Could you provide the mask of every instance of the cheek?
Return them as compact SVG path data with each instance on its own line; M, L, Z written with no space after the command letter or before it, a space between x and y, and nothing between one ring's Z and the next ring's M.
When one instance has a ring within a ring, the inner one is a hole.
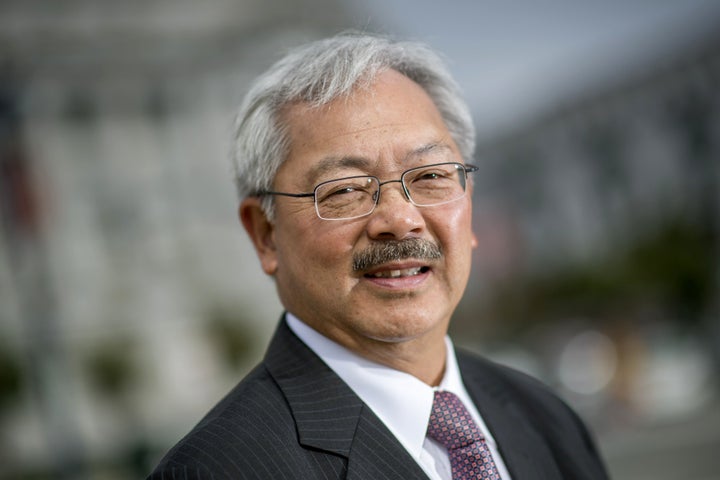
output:
M291 265L298 275L314 271L316 276L332 271L334 275L339 269L350 269L353 250L358 237L358 228L350 224L343 224L316 219L318 220L309 220L303 225L297 225L292 229L285 231L280 242L281 258L280 269L285 265Z
M472 229L472 210L470 202L468 201L459 208L438 209L434 214L432 225L434 226L435 233L444 246L465 249L466 247L472 249L475 245L475 238Z
M433 232L440 243L446 256L448 283L464 285L470 272L472 261L472 251L476 244L474 235L472 231L472 213L469 205L464 205L463 208L450 208L438 211L432 223Z

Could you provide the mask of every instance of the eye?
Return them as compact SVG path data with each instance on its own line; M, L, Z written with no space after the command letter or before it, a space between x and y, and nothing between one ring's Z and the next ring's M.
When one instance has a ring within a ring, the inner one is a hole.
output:
M358 193L357 187L353 186L335 186L335 187L323 189L319 192L318 200L321 201L343 197Z
M451 178L452 173L441 169L433 169L435 170L420 171L412 180L413 183L420 182L435 182Z
M353 193L357 191L357 187L341 187L328 192L327 196L333 196L338 195L349 194Z
M430 180L437 179L444 176L436 172L425 172L416 179L417 180Z
M350 178L327 182L318 187L316 191L317 199L322 202L327 201L350 201L361 197L370 194L373 187L373 180L365 177L359 177L355 178Z

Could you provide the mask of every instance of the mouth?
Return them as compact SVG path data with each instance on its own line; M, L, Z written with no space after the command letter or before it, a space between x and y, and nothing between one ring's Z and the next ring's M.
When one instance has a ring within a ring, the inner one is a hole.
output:
M417 276L426 273L430 270L430 266L417 266L417 267L389 269L383 269L376 271L367 273L363 276L367 278L401 278Z

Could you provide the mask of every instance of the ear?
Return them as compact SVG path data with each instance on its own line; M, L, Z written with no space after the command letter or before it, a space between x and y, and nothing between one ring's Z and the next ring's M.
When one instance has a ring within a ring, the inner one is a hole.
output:
M471 244L472 249L476 249L478 246L478 239L474 231L472 231L472 235Z
M261 206L260 198L255 197L248 197L242 201L239 207L238 212L240 220L252 241L264 272L269 275L274 275L277 269L277 253L274 240L274 226L268 219Z

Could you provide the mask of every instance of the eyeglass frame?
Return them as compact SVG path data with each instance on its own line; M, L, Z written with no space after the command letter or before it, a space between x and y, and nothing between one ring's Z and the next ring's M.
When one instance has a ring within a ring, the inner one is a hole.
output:
M295 198L304 198L313 197L313 201L316 213L319 219L330 221L350 220L367 216L373 213L377 206L380 200L382 186L391 183L401 183L404 195L411 204L420 207L425 207L442 205L463 198L467 190L467 184L468 174L478 171L479 167L468 164L463 164L459 162L441 162L411 168L402 172L399 179L380 181L379 177L372 175L359 175L337 178L321 182L315 186L312 192L304 193L293 193L268 190L263 190L256 192L253 196L261 196L272 195L283 196ZM326 218L320 215L317 196L318 189L329 183L357 178L374 178L378 185L377 190L374 195L374 202L372 208L366 213L350 217L332 218ZM439 203L427 205L422 205L417 203L413 200L409 190L405 183L405 176L410 172L442 165L454 165L460 167L458 170L462 170L465 177L465 181L463 185L463 195L454 199Z

